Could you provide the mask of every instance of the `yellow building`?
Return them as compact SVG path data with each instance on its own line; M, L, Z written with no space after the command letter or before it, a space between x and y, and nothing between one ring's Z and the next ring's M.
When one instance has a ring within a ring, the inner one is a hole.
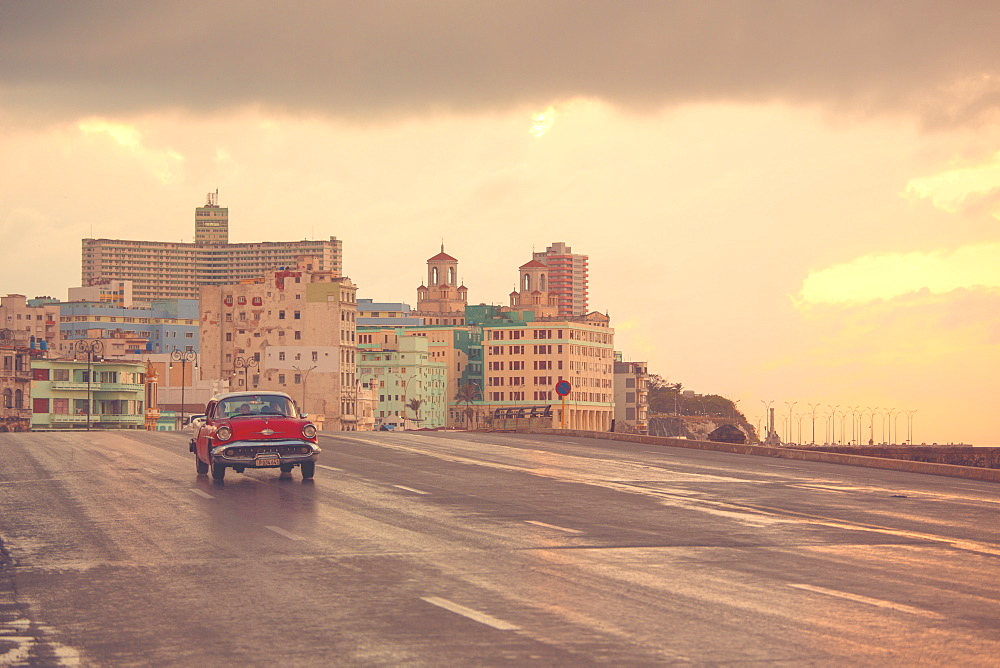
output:
M552 427L604 431L610 430L614 415L614 332L608 325L608 318L596 312L577 320L555 319L497 325L484 325L482 343L485 405L495 417L498 409L552 406ZM568 381L573 389L563 402L554 387L562 380Z

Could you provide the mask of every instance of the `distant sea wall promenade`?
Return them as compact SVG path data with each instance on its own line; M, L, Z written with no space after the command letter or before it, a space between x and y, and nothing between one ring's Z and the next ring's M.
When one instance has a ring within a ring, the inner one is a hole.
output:
M914 446L802 447L786 447L725 443L619 433L536 428L516 430L523 433L563 435L677 447L840 464L988 481L1000 482L1000 448L963 446Z
M822 452L841 453L884 458L996 469L1000 469L1000 447L975 447L968 445L958 446L831 446L799 447L799 449Z

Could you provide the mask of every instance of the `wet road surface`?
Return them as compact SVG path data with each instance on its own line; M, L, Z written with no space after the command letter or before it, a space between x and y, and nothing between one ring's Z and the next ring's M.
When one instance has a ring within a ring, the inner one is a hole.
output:
M549 436L451 433L326 433L320 439L324 451L313 483L268 470L229 475L221 485L197 474L183 433L156 432L0 433L0 665L584 665L595 664L996 665L1000 656L1000 485L931 476L644 445Z

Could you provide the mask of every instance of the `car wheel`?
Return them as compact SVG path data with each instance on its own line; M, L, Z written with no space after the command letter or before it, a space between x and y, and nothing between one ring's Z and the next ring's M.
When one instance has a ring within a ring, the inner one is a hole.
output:
M224 479L227 466L213 462L211 468L211 472L213 480L221 481Z
M203 461L198 457L197 453L195 453L196 470L198 475L204 475L208 473L209 469L209 465Z
M289 464L283 464L279 466L282 473L290 473L295 465Z
M313 479L315 472L315 462L303 462L301 465L301 471L303 479Z

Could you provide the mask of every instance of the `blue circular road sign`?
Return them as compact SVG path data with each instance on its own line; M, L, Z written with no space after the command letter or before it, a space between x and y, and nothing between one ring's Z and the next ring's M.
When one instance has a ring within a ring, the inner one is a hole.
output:
M560 396L567 396L571 391L571 385L567 380L562 380L555 385L555 389L556 393Z

